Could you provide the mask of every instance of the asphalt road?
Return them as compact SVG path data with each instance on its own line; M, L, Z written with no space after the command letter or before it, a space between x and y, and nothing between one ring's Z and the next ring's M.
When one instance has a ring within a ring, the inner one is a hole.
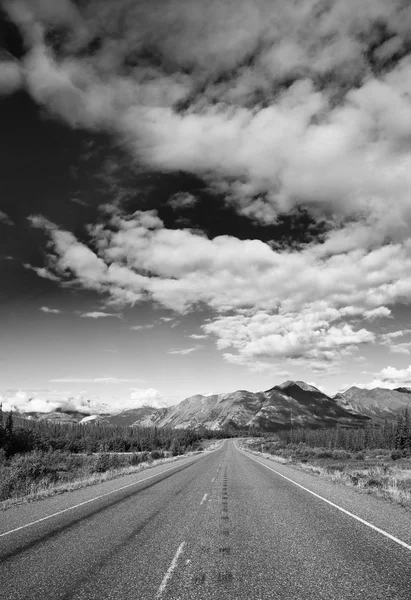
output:
M172 599L176 600L263 599L337 599L386 600L411 598L411 515L403 509L322 481L293 469L240 452L230 440L215 452L150 469L144 472L32 504L16 506L0 514L0 596L2 600L26 599L35 600L119 600Z

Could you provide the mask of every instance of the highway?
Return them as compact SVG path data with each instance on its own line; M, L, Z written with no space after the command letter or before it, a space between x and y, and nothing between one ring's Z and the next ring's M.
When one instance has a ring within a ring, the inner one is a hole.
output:
M411 598L411 513L400 507L321 480L292 468L240 451L233 441L225 441L218 450L166 464L135 474L30 504L18 505L0 513L0 596L2 600L162 600L267 600L332 599L390 600Z

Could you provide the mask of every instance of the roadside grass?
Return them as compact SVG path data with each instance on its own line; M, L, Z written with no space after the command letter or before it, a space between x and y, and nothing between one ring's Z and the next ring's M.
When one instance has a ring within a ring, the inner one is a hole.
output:
M171 456L166 453L156 451L149 453L138 453L130 455L115 454L81 455L59 452L34 452L23 455L17 455L11 459L7 460L0 456L0 510L5 510L16 504L36 501L44 498L93 485L150 468L168 462L173 462L185 456L197 454L197 452L189 452L183 455Z
M342 449L314 448L302 444L285 446L280 442L262 442L258 440L242 440L243 447L257 455L263 456L271 460L292 466L301 470L335 483L349 486L361 493L371 494L394 502L406 508L411 510L411 458L392 458L392 451L384 449L372 449L359 452L348 452Z

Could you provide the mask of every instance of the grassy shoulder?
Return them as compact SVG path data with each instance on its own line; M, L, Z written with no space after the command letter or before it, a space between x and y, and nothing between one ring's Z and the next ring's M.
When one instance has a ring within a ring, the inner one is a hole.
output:
M389 450L381 449L371 449L352 453L342 449L314 448L301 444L284 444L279 441L270 441L259 439L242 440L242 446L254 453L277 462L284 463L335 483L349 486L361 493L371 494L397 503L406 508L411 509L411 458L401 457Z
M196 454L203 449L174 456L169 453L160 451L137 453L106 453L86 455L55 451L51 452L34 452L17 455L7 460L4 456L0 456L0 510L4 510L17 503L30 502L38 500L54 495L93 485L112 479L151 468L163 463L176 461L184 457Z

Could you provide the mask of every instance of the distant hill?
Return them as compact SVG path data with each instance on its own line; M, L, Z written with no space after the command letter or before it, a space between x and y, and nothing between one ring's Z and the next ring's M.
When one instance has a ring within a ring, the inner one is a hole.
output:
M143 420L150 415L157 412L159 410L147 405L138 408L125 410L117 414L109 415L105 417L105 422L114 426L131 426L135 423Z
M394 389L396 390L394 391L398 391L398 392L411 394L411 388L405 387L399 387Z
M22 413L19 415L24 418L39 420L46 420L58 423L77 423L89 415L78 412L65 412L56 410L56 411L45 413L38 412Z
M403 411L405 407L411 408L411 389L403 387L392 390L383 388L365 389L354 386L332 398L313 386L301 381L288 380L265 391L255 392L240 390L231 393L215 394L210 396L194 395L173 406L165 408L155 408L148 405L111 414L89 414L57 411L50 413L27 413L19 416L25 418L65 423L80 423L85 425L98 422L115 426L150 426L180 428L220 430L229 427L239 430L253 428L262 431L271 432L292 427L331 427L338 424L349 427L359 427L368 422L383 423L386 419L391 422L395 420L399 411Z
M406 407L411 409L411 391L407 388L398 388L393 390L382 388L367 389L354 386L344 392L336 395L334 399L342 408L370 418L374 422L382 424L385 420L391 422L396 420L398 412L402 412Z
M203 427L213 430L218 430L230 426L237 429L245 429L254 427L262 431L275 431L293 426L324 427L334 426L338 423L348 426L361 426L368 420L366 416L355 414L343 408L339 404L316 388L300 381L287 381L266 391L253 393L245 390L240 390L230 393L207 396L195 395L172 407L155 411L134 423L149 426L168 426L178 428L190 428L197 429Z

